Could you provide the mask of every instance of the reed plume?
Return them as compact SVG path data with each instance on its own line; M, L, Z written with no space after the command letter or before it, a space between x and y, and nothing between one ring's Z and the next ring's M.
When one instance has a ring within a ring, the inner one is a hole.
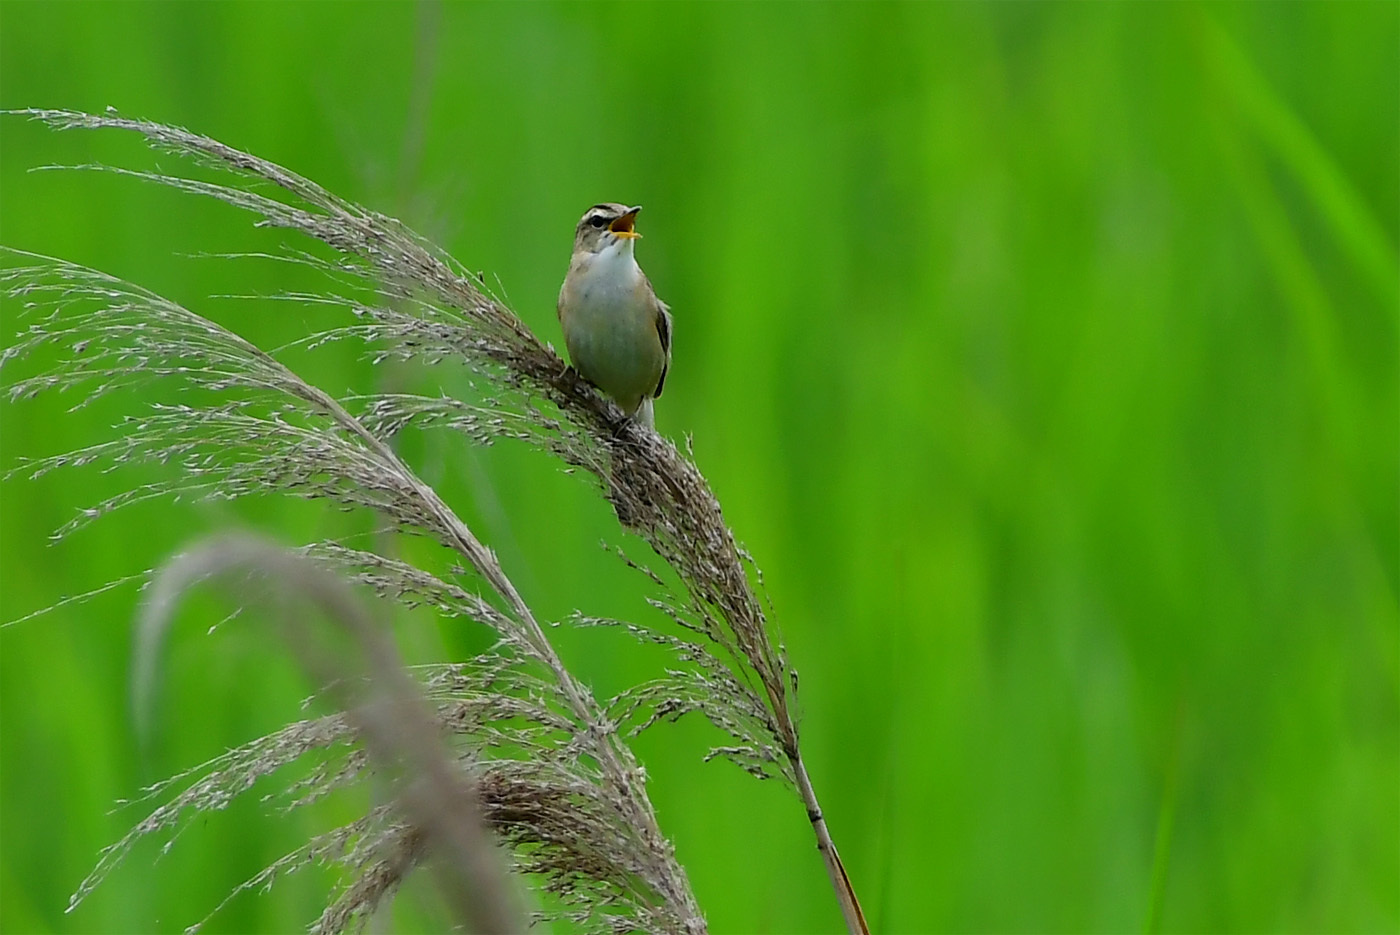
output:
M429 537L445 549L455 565L440 573L334 542L308 543L300 555L389 600L477 621L497 635L496 646L471 660L418 671L421 691L471 769L484 823L511 849L515 870L534 875L558 907L542 914L594 931L700 932L706 925L673 850L659 828L628 738L658 722L698 712L729 737L708 754L791 785L800 796L849 931L867 930L800 755L794 675L759 602L754 564L737 544L703 475L670 441L625 419L615 406L582 380L462 265L396 220L340 198L275 164L180 128L108 114L32 109L21 113L59 129L113 128L138 133L156 147L224 172L220 182L124 168L96 167L221 200L253 213L259 225L298 231L333 248L332 260L287 251L282 257L324 273L326 289L281 298L345 309L353 323L306 337L305 345L360 341L372 356L426 364L458 360L480 377L488 395L472 401L397 392L334 398L235 333L149 290L73 263L4 248L0 282L31 324L0 362L7 370L43 346L67 350L57 365L8 382L12 400L64 389L90 399L132 384L164 379L203 390L211 401L162 404L129 419L118 437L77 451L24 463L15 470L33 477L63 466L173 463L177 473L86 507L59 535L134 502L160 497L228 499L272 491L375 511L391 529ZM676 624L673 630L580 616L576 624L617 626L672 651L676 662L655 679L599 700L565 668L538 620L492 552L394 449L390 439L406 426L457 431L480 444L519 439L593 476L624 526L644 538L677 579L653 603ZM370 766L364 729L344 714L301 721L163 783L149 794L164 801L107 853L74 898L76 904L144 835L168 831L311 752L333 753L317 771L285 792L294 805L363 779ZM424 856L423 835L401 810L386 807L317 837L241 887L259 887L305 862L338 863L352 871L315 929L334 933L359 926Z

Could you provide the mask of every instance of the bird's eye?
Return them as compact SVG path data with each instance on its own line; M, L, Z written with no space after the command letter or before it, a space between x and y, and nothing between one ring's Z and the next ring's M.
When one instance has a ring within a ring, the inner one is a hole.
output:
M606 216L600 215L595 215L589 219L589 223L593 228L601 229L608 226L610 222Z

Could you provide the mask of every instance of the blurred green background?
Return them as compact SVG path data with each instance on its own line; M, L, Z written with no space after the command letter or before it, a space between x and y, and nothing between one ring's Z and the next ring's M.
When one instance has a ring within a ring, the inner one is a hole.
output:
M0 105L104 109L180 124L269 158L409 223L499 282L528 324L559 345L553 305L579 214L602 199L642 203L640 261L675 312L675 364L657 415L660 431L693 444L733 527L760 563L802 690L805 755L850 872L877 931L1395 931L1400 924L1400 427L1397 241L1400 237L1400 5L1393 3L756 5L0 4ZM176 630L159 744L141 755L128 715L131 587L0 630L0 927L9 932L179 931L328 817L270 815L249 800L196 823L163 859L146 844L72 915L66 902L99 853L143 814L113 807L145 785L297 717L306 686L263 636L235 622L205 634L225 609L211 597ZM60 134L9 116L0 120L0 242L98 267L178 299L269 348L342 320L285 304L211 297L302 286L285 268L190 254L303 245L226 207L107 174L26 171L53 162L184 168L116 132ZM700 757L712 735L685 723L656 729L639 743L655 804L716 932L832 932L841 924L796 796ZM573 610L650 620L639 578L597 545L628 543L591 487L533 451L432 436L404 441L416 465L477 528L541 614L558 620ZM51 546L47 537L83 505L161 474L154 467L108 475L79 471L0 484L0 620L8 621L157 563L199 534L241 523L293 542L365 531L368 521L285 499L214 507L147 503ZM0 406L0 466L101 441L144 400L130 393L68 415L69 398ZM327 879L310 872L234 901L210 923L213 931L295 930L314 919ZM656 663L605 634L558 631L567 659L602 693L644 677ZM418 660L457 658L482 642L460 624L415 617L400 622L406 653ZM384 379L347 348L318 355L308 373L332 394L370 390ZM419 390L469 393L463 373L449 366L392 377ZM20 328L12 301L3 308L5 342ZM413 909L398 924L429 927L433 916Z

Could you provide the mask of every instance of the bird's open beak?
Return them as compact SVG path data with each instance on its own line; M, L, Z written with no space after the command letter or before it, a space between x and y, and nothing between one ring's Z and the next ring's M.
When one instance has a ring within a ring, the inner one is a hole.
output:
M641 205L631 208L625 213L610 224L609 230L619 237L629 239L638 238L642 235L635 231L635 223L636 215L641 211Z

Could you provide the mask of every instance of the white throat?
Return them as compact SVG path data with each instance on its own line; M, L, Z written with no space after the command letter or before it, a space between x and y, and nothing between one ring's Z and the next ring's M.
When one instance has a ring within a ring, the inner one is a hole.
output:
M636 267L634 254L635 238L615 238L595 255L595 263L619 264L625 267Z
M632 238L618 238L601 250L584 259L580 266L580 274L590 287L605 289L631 287L642 274L634 255L634 243Z

